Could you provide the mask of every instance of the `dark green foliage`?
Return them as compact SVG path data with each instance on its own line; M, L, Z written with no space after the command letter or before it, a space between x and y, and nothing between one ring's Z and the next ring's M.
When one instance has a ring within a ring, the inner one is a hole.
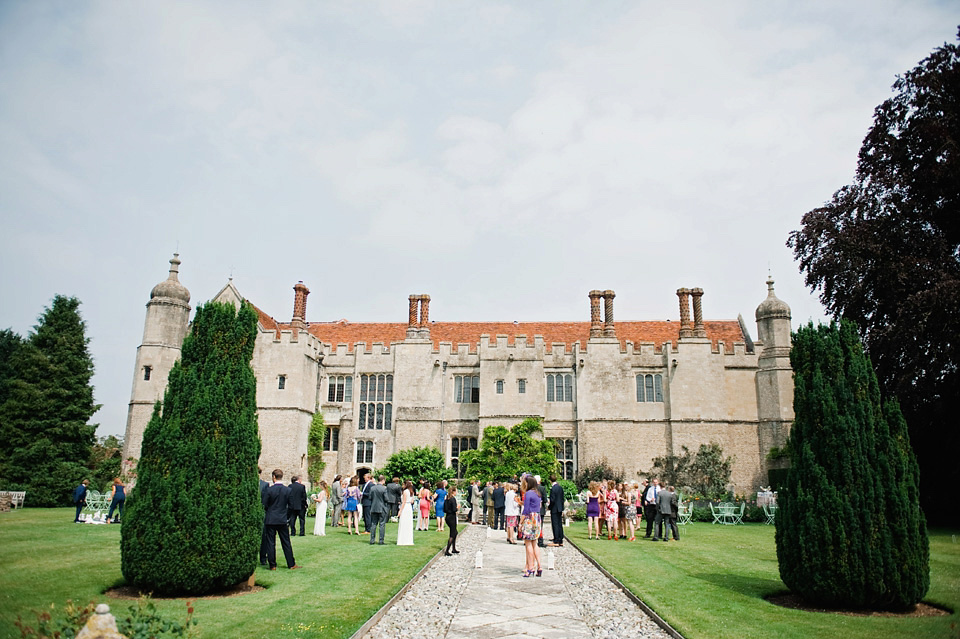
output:
M92 385L93 363L88 351L89 340L85 335L85 324L79 313L79 299L56 296L26 340L22 340L10 331L4 331L0 338L0 429L0 485L9 490L23 490L27 492L25 504L31 506L56 506L70 504L72 490L87 473L86 466L95 437L96 425L87 423L100 406L94 403Z
M578 490L576 484L572 481L561 479L557 480L564 492L564 499L567 501L573 500L573 499L579 491Z
M578 489L582 491L586 489L591 481L600 481L613 480L618 483L624 481L625 477L625 472L622 468L618 469L612 468L606 458L604 457L581 468L577 474L575 480Z
M874 121L861 146L854 183L842 188L823 206L804 214L801 228L791 233L789 242L809 287L820 292L820 299L835 319L846 318L857 323L885 396L898 398L907 418L927 486L956 486L960 481L960 465L954 460L960 445L960 429L942 427L955 420L955 401L960 395L960 247L960 151L960 45L946 43L894 82L895 95L875 108ZM928 512L954 513L941 507L939 491L921 496Z
M709 444L701 444L696 454L692 454L686 446L681 446L681 455L670 455L654 458L653 466L649 472L639 472L641 476L660 478L661 485L689 488L694 494L706 499L719 499L726 495L734 461L732 457L723 457L722 447L714 441Z
M817 605L893 609L906 609L923 598L929 586L929 551L925 520L918 503L919 481L917 465L910 446L906 425L894 400L882 404L877 380L852 323L801 327L794 335L791 361L795 378L795 419L790 438L791 462L786 485L779 491L776 524L776 542L781 578L791 590Z
M384 475L388 481L393 477L397 477L403 480L410 480L415 483L422 478L434 484L442 479L450 478L454 474L451 468L445 467L443 454L435 447L415 447L413 448L399 451L389 457L385 466L374 473L378 475Z
M162 407L158 404L144 434L137 483L129 497L122 530L122 573L129 583L156 593L199 594L229 587L247 578L255 570L263 518L257 468L260 446L256 416L256 381L250 364L257 332L257 314L246 304L238 310L228 304L209 303L197 309L191 332L184 341L181 360L172 368Z
M527 472L535 475L539 474L544 481L549 475L557 470L555 444L551 440L533 439L532 434L543 432L538 418L529 418L509 429L502 426L493 426L485 428L479 449L462 452L459 459L462 476L479 479L483 481L504 479Z

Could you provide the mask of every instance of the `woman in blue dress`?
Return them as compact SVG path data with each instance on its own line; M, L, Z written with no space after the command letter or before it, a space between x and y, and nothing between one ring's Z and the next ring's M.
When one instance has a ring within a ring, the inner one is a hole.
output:
M346 513L348 533L352 535L354 529L357 535L360 535L358 505L360 498L361 492L358 486L358 477L354 476L350 479L350 483L345 494L345 499L344 512Z
M444 479L437 483L437 488L434 495L435 513L437 521L437 531L441 533L444 529L444 505L447 494L446 487L447 483Z
M113 484L111 494L112 498L107 519L107 523L119 523L122 518L123 507L125 502L125 488L120 478L115 478ZM113 519L114 509L118 509L118 515L116 520Z

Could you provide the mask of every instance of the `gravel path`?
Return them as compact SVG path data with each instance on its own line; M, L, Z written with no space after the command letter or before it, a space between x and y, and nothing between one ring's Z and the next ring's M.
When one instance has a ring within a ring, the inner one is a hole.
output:
M521 621L519 612L505 613L501 608L510 603L537 596L535 591L524 588L528 581L515 579L522 567L522 546L506 545L504 532L491 531L488 539L486 526L461 526L458 547L462 554L452 557L442 557L429 568L363 637L367 639L452 639L465 636L488 639L501 636L548 637L582 636L576 630L577 624L594 639L668 639L669 635L662 629L572 546L542 549L542 565L546 570L548 549L554 552L556 570L551 581L530 580L530 585L559 582L566 591L565 599L573 603L563 619L558 615L540 618L528 615ZM482 549L485 554L483 582L476 580L475 553ZM477 602L495 604L485 613L490 619L478 620ZM511 568L503 577L490 580L490 573L510 564ZM503 613L519 620L515 624L503 623ZM544 622L555 620L557 624L551 627ZM464 627L468 620L472 620L473 627ZM472 589L468 598L463 597L468 588ZM508 554L509 562L498 561Z

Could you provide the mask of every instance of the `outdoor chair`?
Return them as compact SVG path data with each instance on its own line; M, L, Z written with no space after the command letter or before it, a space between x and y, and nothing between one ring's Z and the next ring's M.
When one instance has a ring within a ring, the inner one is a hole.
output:
M742 501L740 509L738 514L735 510L733 517L734 517L733 525L735 525L744 523L742 520L744 515L746 503Z
M25 496L25 491L11 491L11 504L14 509L23 507Z
M762 507L766 518L765 524L770 525L775 524L775 510L770 508L768 504L765 503Z
M689 505L681 504L678 508L678 525L685 525L691 522L692 516L692 507Z
M709 503L710 507L711 513L713 517L713 524L723 523L721 520L722 514L718 512L714 507L714 504L711 502Z

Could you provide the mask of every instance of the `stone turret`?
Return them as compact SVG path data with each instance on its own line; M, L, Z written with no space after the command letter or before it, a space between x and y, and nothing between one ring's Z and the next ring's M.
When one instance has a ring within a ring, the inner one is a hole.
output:
M776 296L772 277L767 279L768 297L756 308L756 316L759 340L762 345L758 359L758 371L756 377L760 453L763 460L772 446L781 447L785 445L794 416L793 407L793 373L789 359L791 347L791 308Z
M155 401L162 400L169 373L176 361L180 358L181 346L189 326L190 306L190 291L179 282L179 256L175 253L171 259L168 277L152 289L147 306L142 344L137 350L133 386L129 405L124 444L123 459L139 458L143 432L150 418Z

